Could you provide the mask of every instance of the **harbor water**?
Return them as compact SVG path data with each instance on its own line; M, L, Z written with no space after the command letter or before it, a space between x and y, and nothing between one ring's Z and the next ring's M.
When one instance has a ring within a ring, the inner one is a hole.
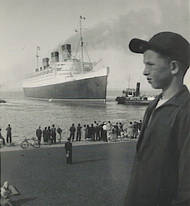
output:
M119 105L115 100L116 95L111 94L112 96L108 94L106 103L80 102L67 102L61 101L57 102L53 101L47 101L33 100L25 98L22 92L13 92L9 93L5 92L0 92L0 98L6 100L7 103L0 104L0 128L2 128L2 135L6 138L6 128L8 124L11 124L13 138L13 142L19 142L25 137L30 138L35 136L35 131L37 127L41 126L42 130L46 126L50 126L54 123L56 127L59 126L65 130L65 136L68 136L69 134L68 130L73 122L76 126L79 122L82 126L85 124L90 124L95 121L97 122L110 121L114 123L118 122L122 122L127 124L131 121L139 120L143 117L146 106L124 105Z

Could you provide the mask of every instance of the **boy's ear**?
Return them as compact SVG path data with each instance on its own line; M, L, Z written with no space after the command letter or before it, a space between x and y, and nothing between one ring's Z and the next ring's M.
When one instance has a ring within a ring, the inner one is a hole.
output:
M172 60L170 63L170 69L172 74L175 75L179 72L180 68L179 62L175 60Z

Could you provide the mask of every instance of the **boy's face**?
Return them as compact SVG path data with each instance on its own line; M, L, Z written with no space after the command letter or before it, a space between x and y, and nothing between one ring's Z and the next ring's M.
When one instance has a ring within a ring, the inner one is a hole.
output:
M165 57L162 56L158 53L152 50L148 50L144 52L144 62L145 68L143 73L147 78L148 83L150 83L153 88L158 89L167 89L170 85L173 78L173 75L171 74L169 60Z

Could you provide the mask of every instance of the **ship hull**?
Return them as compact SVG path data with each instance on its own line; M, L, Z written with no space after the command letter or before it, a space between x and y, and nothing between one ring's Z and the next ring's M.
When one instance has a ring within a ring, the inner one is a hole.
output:
M118 104L131 105L144 105L144 106L149 104L151 102L149 101L126 101L124 102L118 102Z
M79 99L93 99L91 100L100 99L106 99L107 80L107 76L98 76L100 77L95 77L83 79L72 81L55 84L33 87L24 87L23 89L26 97L42 99L54 99L61 100L72 99L70 100Z
M117 97L116 100L118 103L118 104L133 105L147 105L152 101L148 100L131 100L127 99L124 97Z

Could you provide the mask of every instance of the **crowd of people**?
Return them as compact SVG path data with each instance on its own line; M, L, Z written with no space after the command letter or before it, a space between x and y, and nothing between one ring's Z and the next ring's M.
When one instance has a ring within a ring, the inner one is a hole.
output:
M127 137L132 139L133 138L137 138L140 131L142 125L142 121L140 120L139 122L135 121L130 123L128 127L124 127L124 124L120 122L112 123L110 121L99 123L95 121L93 123L85 125L82 127L79 123L76 127L74 123L73 123L69 130L70 132L70 139L73 141L80 141L81 139L81 133L83 133L84 140L101 141L101 140L107 142L111 140L115 140L119 138L122 138Z
M64 129L58 126L56 128L55 124L52 124L52 126L46 126L42 129L40 125L35 131L35 135L38 141L39 145L43 142L43 143L48 144L52 144L61 143L62 139L65 138L70 138L71 141L79 141L83 140L94 141L105 141L103 142L115 141L118 139L128 138L131 139L137 139L140 132L142 124L142 120L138 121L137 121L129 122L126 127L126 123L118 122L114 123L110 121L99 122L95 121L93 123L81 125L79 122L78 124L72 123L72 124L69 129ZM2 136L1 132L1 128L0 131L0 140L2 143L2 145L9 144L13 143L12 142L12 129L9 123L6 129L6 139Z
M87 140L96 141L105 141L105 142L117 140L119 138L127 138L134 139L138 138L142 125L142 121L140 120L141 121L136 121L132 122L132 120L127 127L122 123L121 122L111 123L110 121L104 122L98 122L94 121L93 123L89 124L84 124L83 127L80 123L76 124L74 123L73 122L67 132L65 129L61 129L58 125L57 129L53 123L52 127L49 127L51 126L46 127L42 130L40 126L36 129L36 136L38 140L38 141L40 145L43 137L43 143L56 144L58 140L58 142L61 142L63 135L65 139L69 137L72 142L75 141ZM64 135L63 133L64 130Z
M55 144L57 143L57 139L60 143L62 136L62 129L59 127L56 128L54 124L53 123L52 127L48 126L46 127L42 130L40 126L36 129L36 136L38 140L38 143L41 144L41 141L43 137L43 142L46 143L51 144ZM58 133L58 138L57 136Z

